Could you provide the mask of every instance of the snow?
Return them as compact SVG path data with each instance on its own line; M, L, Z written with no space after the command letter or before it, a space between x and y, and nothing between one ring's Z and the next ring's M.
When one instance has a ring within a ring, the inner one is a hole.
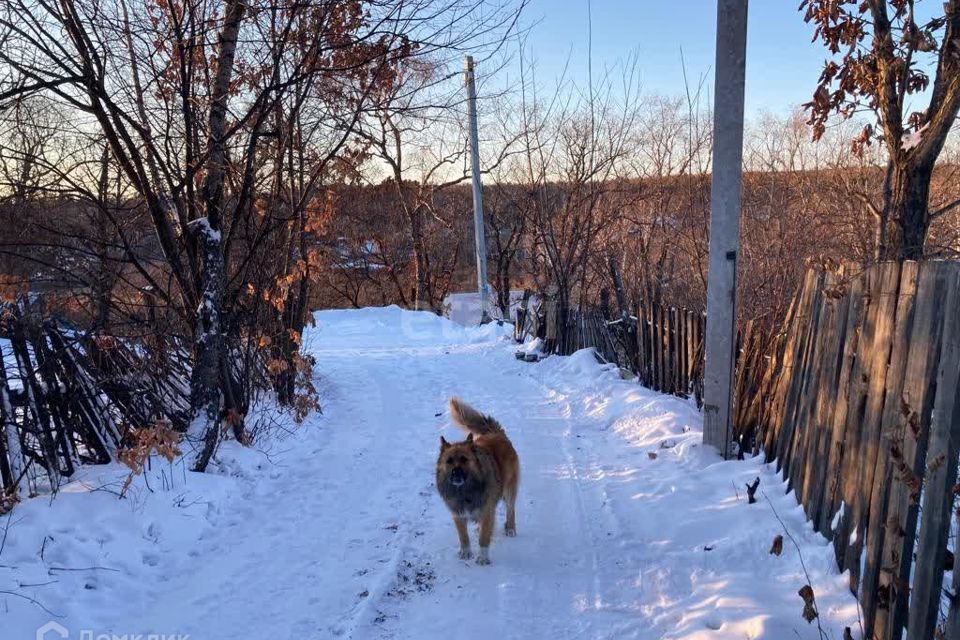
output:
M840 507L836 513L831 521L831 531L837 532L843 519L845 513L846 505L844 501L841 501Z
M214 230L210 225L209 219L205 216L199 217L187 224L192 230L201 234L206 237L209 242L220 242L221 238L221 232L218 230Z
M841 638L844 625L856 629L857 607L834 563L832 548L806 524L803 512L773 469L757 460L725 461L702 445L701 416L689 401L657 394L620 378L614 366L600 365L588 350L531 364L517 361L505 326L465 327L438 316L389 308L319 312L304 341L314 358L325 411L297 430L264 441L257 450L226 442L206 476L186 472L181 466L156 463L122 501L115 494L127 474L117 465L86 469L54 499L29 499L0 521L8 530L0 556L0 589L34 599L51 613L20 597L0 594L3 640L32 639L40 626L53 619L77 639L83 634L186 634L197 640L248 638L311 639L655 639L818 638L818 628L802 620L798 588L812 583L827 637ZM432 482L439 437L462 438L446 416L445 400L455 394L499 418L516 445L522 466L517 538L502 536L502 507L487 567L457 559L456 533ZM768 554L773 537L784 533L774 508L799 544L811 578L804 576L797 550L788 540L780 557ZM759 503L748 505L744 485L760 476Z
M907 133L902 136L902 149L905 151L909 151L918 146L922 141L924 132L929 127L929 122L920 128L914 131Z

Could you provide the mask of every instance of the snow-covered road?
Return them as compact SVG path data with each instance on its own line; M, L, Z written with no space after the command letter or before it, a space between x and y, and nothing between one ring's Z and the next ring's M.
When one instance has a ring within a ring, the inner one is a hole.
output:
M701 446L700 416L690 402L649 392L597 363L587 351L530 365L514 359L512 343L497 336L496 326L468 330L433 316L390 309L322 312L306 343L316 358L325 412L263 453L226 446L218 475L198 476L174 472L122 502L98 488L110 483L111 469L92 471L52 503L37 499L15 509L0 562L0 590L15 590L43 604L50 614L20 597L0 595L0 639L29 639L46 620L54 620L71 634L189 634L191 639L493 639L818 638L818 628L803 621L798 589L809 582L789 538L780 557L768 553L774 536L785 532L773 513L774 507L800 545L827 637L839 639L846 624L856 629L856 604L834 567L831 548L805 524L802 512L771 469L757 461L724 462ZM449 423L444 402L454 394L499 419L514 442L523 466L516 538L502 536L502 506L488 567L457 559L456 533L432 482L439 437L463 438ZM758 475L766 498L748 506L744 485ZM104 514L94 528L71 517L92 509ZM49 571L52 567L103 567L84 571Z

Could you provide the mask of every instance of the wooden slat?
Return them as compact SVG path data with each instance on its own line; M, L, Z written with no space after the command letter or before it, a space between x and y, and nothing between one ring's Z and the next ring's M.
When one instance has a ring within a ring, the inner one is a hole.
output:
M816 455L821 433L820 425L816 422L816 411L818 403L823 399L820 394L822 389L821 380L826 372L831 356L827 351L831 342L835 337L836 308L826 294L836 286L836 275L830 270L824 274L811 360L805 378L804 396L798 417L797 427L803 431L804 438L800 445L798 458L791 472L792 485L796 490L797 498L806 509L808 502L810 487L809 476L813 473L817 460Z
M781 429L782 407L787 381L786 374L789 359L792 355L792 337L796 332L794 317L800 302L802 290L794 296L788 309L784 325L787 331L781 336L779 346L775 356L775 360L768 369L770 376L771 400L764 414L765 439L764 444L766 463L772 462L776 456L776 447L777 439Z
M675 307L670 307L670 322L673 326L673 338L670 345L673 351L673 392L679 396L683 396L683 358L681 344L681 340L683 333L681 329L680 316L680 310Z
M662 338L662 344L664 368L662 387L665 393L673 393L672 377L673 373L673 364L671 354L672 328L670 320L670 310L665 304L661 308L661 320L663 329Z
M866 371L879 305L879 271L874 267L863 274L862 317L857 332L857 341L847 396L847 406L844 412L845 424L842 429L844 438L842 446L844 453L839 471L839 491L843 508L835 531L834 548L837 557L838 567L842 570L846 569L847 549L858 534L853 528L854 518L853 505L857 498L857 476L861 458L861 419L868 375ZM855 581L851 580L851 589L855 592L859 583L859 575Z
M790 466L788 475L789 487L796 492L798 500L803 501L802 488L808 461L812 463L810 459L810 451L816 440L816 431L811 422L812 411L816 403L819 378L823 367L822 361L824 345L829 335L828 319L831 314L829 307L824 301L824 291L833 281L834 275L825 271L821 276L815 296L815 308L812 314L807 356L803 368L799 374L802 379L795 417L795 431L794 446L791 454L792 460L787 460Z
M661 309L659 303L654 302L651 307L651 339L653 362L653 377L654 381L653 388L658 391L662 391L663 388L662 383L663 364L662 359L662 330Z
M821 507L820 523L831 523L829 527L821 526L820 530L829 540L834 538L834 518L842 502L840 496L840 474L844 458L844 443L847 424L846 420L852 371L857 349L864 308L864 277L857 276L848 281L846 323L844 329L843 352L837 384L837 393L834 403L834 409L829 428L831 436L825 464L824 496Z
M688 391L688 364L687 357L688 353L687 344L687 331L686 310L682 309L677 309L677 325L678 337L677 341L678 351L678 365L679 395L686 398Z
M833 440L832 435L833 417L839 390L838 385L846 336L847 313L850 302L849 296L838 293L844 275L843 268L825 282L829 288L824 300L829 312L824 332L825 336L821 372L816 394L816 403L812 419L816 434L816 441L811 447L801 493L806 512L812 521L816 532L829 528L829 520L824 521L821 514L821 507L824 500L827 474L827 465Z
M649 333L647 323L646 302L641 302L638 307L637 313L638 321L637 329L638 349L638 378L641 384L648 387L651 386L649 375L649 356L647 347L649 343L648 337Z
M884 263L879 266L876 307L873 325L868 324L865 345L867 349L865 366L864 403L860 429L861 453L857 466L856 493L852 504L853 526L858 535L847 548L845 566L850 572L851 584L860 585L860 559L864 541L864 529L870 509L869 501L873 485L873 477L879 450L880 426L887 369L893 335L893 328L900 278L900 265L896 263ZM865 617L871 614L864 610Z
M651 376L652 388L659 390L660 386L661 363L659 307L656 303L652 303L650 309L650 332Z
M802 448L806 432L800 428L800 418L805 404L808 400L807 388L815 346L822 293L823 271L817 271L813 281L808 312L801 320L803 326L801 335L799 360L792 373L793 380L785 411L786 439L782 459L784 476L788 481L788 491L795 487L795 469L794 460L798 451Z
M660 336L660 342L658 346L661 354L661 375L660 386L663 393L670 393L670 384L669 386L670 374L669 341L670 329L668 319L668 309L665 305L661 304L659 308Z
M957 264L943 263L950 271L949 284L942 308L945 323L936 376L936 391L929 427L929 448L923 495L923 520L920 530L917 548L916 565L910 602L907 637L911 639L933 638L940 604L947 539L950 530L958 454L960 450L960 276ZM956 632L958 626L955 619L947 624ZM948 631L944 638L958 638L956 634ZM898 630L891 623L891 633ZM958 606L954 595L953 609ZM955 553L960 556L960 549L955 549Z
M733 417L733 437L738 446L741 446L741 436L745 427L742 418L744 411L743 405L747 402L747 370L749 366L744 355L749 352L753 320L749 320L743 324L742 330L737 330L737 339L734 344L733 393L733 399L731 408L731 413Z
M878 581L882 580L889 584L889 572L881 577L882 559L886 535L886 521L891 482L890 453L895 442L904 438L905 421L901 411L901 400L904 396L904 382L914 375L922 374L923 366L918 366L930 351L929 338L930 322L933 310L932 271L913 262L906 262L902 266L895 318L894 331L885 384L885 398L880 427L880 443L869 501L870 508L867 520L863 578L861 584L861 599L864 604L864 628L873 631L875 619L879 622L878 637L883 638L889 602L886 596L878 598ZM919 384L926 384L926 374L923 380L913 381ZM918 289L921 295L917 301ZM918 339L924 343L921 348Z
M819 288L819 274L813 270L809 270L806 275L795 322L796 330L789 346L789 352L784 362L784 379L783 402L778 419L780 426L776 455L778 471L788 472L787 461L788 457L787 453L792 445L794 429L794 415L801 385L803 360L809 335L810 321L816 292Z

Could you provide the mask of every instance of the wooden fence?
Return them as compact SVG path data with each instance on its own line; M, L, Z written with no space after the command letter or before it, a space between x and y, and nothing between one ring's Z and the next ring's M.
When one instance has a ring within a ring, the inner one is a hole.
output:
M80 465L105 463L118 459L118 450L137 444L135 429L164 425L176 433L185 434L191 421L190 396L190 345L184 337L175 336L120 337L80 331L44 313L42 300L24 299L0 305L0 514L13 506L17 499L57 491L63 478L69 478ZM257 340L230 345L229 390L238 412L244 417L274 381ZM255 419L245 434L254 436L268 418Z
M861 603L864 639L897 640L960 639L960 549L949 550L951 529L960 529L958 469L960 453L960 262L883 263L864 271L854 266L810 270L780 329L755 320L739 327L734 396L734 427L741 453L750 446L774 460L816 529L832 541L839 568L849 571L851 587ZM622 292L617 293L622 315L613 321L601 310L571 312L563 323L549 306L522 312L533 333L546 337L547 351L563 354L593 346L602 357L636 373L641 384L659 391L702 400L704 315L647 301L625 314Z
M130 427L147 426L162 418L178 431L185 430L189 422L188 369L167 352L162 362L155 362L143 349L120 340L84 335L29 313L23 314L21 307L8 305L3 309L0 324L0 513L17 499L58 489L62 477L70 477L80 465L113 461Z
M851 587L861 602L865 639L907 639L960 638L960 553L949 554L948 541L955 509L960 423L960 262L882 263L863 272L851 267L811 271L791 308L773 361L764 376L769 382L757 420L757 436L769 459L775 459L816 530L832 541L839 567L850 572ZM952 585L944 585L945 572L952 572Z
M683 397L694 396L698 405L702 404L705 316L701 313L653 302L643 302L636 306L633 314L623 313L617 319L611 319L609 310L602 306L570 310L565 314L559 313L549 296L544 296L538 308L527 308L527 297L516 311L515 336L521 342L528 333L543 338L546 352L567 355L582 348L594 348L602 358L636 374L641 384L658 391Z
M701 313L653 302L642 302L636 309L636 325L632 327L637 345L634 369L641 384L654 390L683 397L694 396L699 407L702 403L705 321L705 316Z

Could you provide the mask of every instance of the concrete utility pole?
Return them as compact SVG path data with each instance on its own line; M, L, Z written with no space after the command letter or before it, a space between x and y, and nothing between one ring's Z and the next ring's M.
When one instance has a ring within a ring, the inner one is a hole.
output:
M704 443L716 446L725 459L729 454L732 426L732 394L734 374L736 331L736 280L741 194L745 67L748 0L717 0L717 23L712 176L708 285L707 296L706 350L704 390Z
M465 59L465 80L468 96L468 108L474 217L478 288L480 298L481 324L490 322L490 317L488 311L488 290L486 249L480 164L476 102L476 95L473 57L468 55Z

